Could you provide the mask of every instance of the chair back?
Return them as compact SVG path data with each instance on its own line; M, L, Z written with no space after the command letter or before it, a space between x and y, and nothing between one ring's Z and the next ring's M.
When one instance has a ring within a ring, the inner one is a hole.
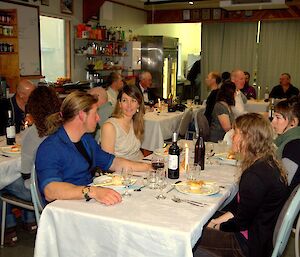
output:
M192 109L188 108L186 109L185 109L184 113L181 119L178 129L178 135L182 137L185 137L185 135L188 130L189 125L192 120L192 116L193 112Z
M39 222L39 218L40 214L44 208L45 207L39 190L37 178L35 167L35 165L34 164L31 173L31 186L30 184L32 200L34 207L37 223Z
M204 141L208 141L209 137L209 124L206 117L203 112L203 110L200 110L196 112L194 117L195 125L196 134L197 138L198 138L200 131L201 129L202 131L202 135L204 139Z
M283 252L285 248L289 238L292 228L294 222L299 212L300 208L300 185L298 185L293 191L284 205L277 220L273 235L273 244L274 248L273 250L272 257L276 257L281 255Z

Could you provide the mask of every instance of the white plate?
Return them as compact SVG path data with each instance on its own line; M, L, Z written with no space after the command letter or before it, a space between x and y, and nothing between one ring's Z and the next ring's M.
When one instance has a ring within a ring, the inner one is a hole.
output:
M214 158L217 158L221 164L226 164L236 166L238 161L235 159L229 159L227 158L228 154L229 153L218 153L220 154L215 154Z
M166 157L168 156L168 148L157 148L159 149L155 149L154 152L155 155Z
M20 147L16 148L13 146L4 146L6 147L1 147L2 152L6 154L19 154L21 153L21 149Z
M124 187L124 185L120 183L115 184L112 180L113 180L113 176L109 176L106 175L102 176L101 176L94 178L93 183L94 186L99 186L113 188L117 188ZM132 185L136 183L137 179L131 179L131 181L130 185ZM120 180L121 182L121 177ZM117 176L116 174L115 176Z
M208 182L204 182L204 184L198 188L195 188L191 189L191 188L187 183L187 181L185 181L175 185L175 188L180 192L185 194L194 195L198 195L207 196L215 194L219 192L220 190L219 186L214 183Z

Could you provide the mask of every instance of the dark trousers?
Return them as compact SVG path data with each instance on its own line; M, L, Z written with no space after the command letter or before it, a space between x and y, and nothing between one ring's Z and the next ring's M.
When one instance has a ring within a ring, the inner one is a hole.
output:
M200 239L194 249L194 257L214 257L218 256L227 257L244 257L247 256L243 253L241 245L243 245L238 238L235 233L229 232L225 232L218 230L205 227L203 233Z

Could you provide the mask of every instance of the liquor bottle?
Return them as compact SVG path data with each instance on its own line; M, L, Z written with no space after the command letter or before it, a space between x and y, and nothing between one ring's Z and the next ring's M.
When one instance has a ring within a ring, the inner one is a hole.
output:
M201 168L201 170L204 170L205 162L205 144L204 142L202 130L200 130L199 136L197 140L195 145L195 149L194 154L195 152L194 158L194 162L195 164L199 164Z
M10 110L8 110L8 118L6 128L6 135L7 145L12 145L16 142L15 140L16 134L15 125L14 121L12 117L12 111Z
M172 138L172 144L169 149L168 175L168 178L173 179L178 179L179 177L179 160L180 152L179 148L177 144L177 134L178 133L174 132Z
M270 103L268 107L268 117L271 122L273 120L274 110L274 98L272 98Z

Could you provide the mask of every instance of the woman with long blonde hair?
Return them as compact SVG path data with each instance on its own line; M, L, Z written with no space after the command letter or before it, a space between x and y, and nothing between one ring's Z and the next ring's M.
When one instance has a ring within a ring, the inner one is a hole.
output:
M102 149L109 153L113 153L117 156L132 160L138 160L144 158L140 150L144 132L144 122L143 118L145 110L143 97L137 87L126 85L119 93L117 100L117 104L111 118L107 120L101 129L101 140L100 140Z
M259 114L253 113L249 113L238 117L234 125L233 144L233 151L241 156L241 175L239 183L239 191L236 198L236 207L215 219L212 219L203 233L199 246L196 250L194 256L200 256L205 252L213 253L218 256L237 256L266 257L271 256L273 248L272 243L273 233L277 219L288 195L286 174L276 156L273 141L273 130L270 123L266 118Z

